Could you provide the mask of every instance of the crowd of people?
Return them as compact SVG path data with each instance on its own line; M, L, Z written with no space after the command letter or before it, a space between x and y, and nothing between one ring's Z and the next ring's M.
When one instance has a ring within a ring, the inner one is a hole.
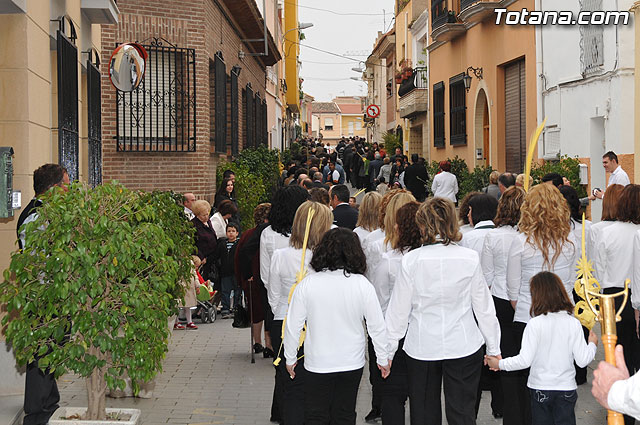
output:
M605 154L602 165L612 174L608 187L581 200L566 177L549 174L525 193L523 175L494 172L486 189L468 194L457 204L457 183L448 162L442 162L429 191L424 161L413 155L411 166L399 150L389 158L383 148L356 138L341 141L334 149L311 142L303 143L301 155L288 165L270 202L255 207L253 229L240 229L233 171L226 171L212 206L192 193L183 194L184 212L195 228L194 282L209 280L218 292L222 318L233 317L233 308L245 302L249 306L255 352L274 359L275 370L270 421L286 425L355 424L357 391L367 362L372 393L371 408L365 421L404 425L408 399L411 424L442 423L442 393L445 417L450 425L475 423L483 391L490 391L492 414L506 425L539 424L575 424L576 388L587 381L586 366L594 360L598 338L574 317L576 266L582 242L582 213L585 203L602 200L602 221L585 223L587 256L593 260L594 273L605 294L622 291L626 279L631 279L630 297L617 324L617 367L601 362L594 374L592 393L603 406L625 413L625 425L640 417L640 374L628 377L640 369L640 340L638 333L640 302L640 185L631 184L613 152ZM50 163L33 173L36 196L19 218L18 237L23 248L22 224L34 220L40 195L53 186L65 187L64 170ZM46 396L54 395L49 407L39 400L37 415L58 404L54 378L35 369L26 378ZM189 287L182 306L187 325L176 322L174 329L197 329L190 315L197 284ZM357 205L347 183L367 191ZM42 398L40 393L31 391L26 396Z
M492 414L507 424L575 424L576 387L586 382L586 366L594 359L598 338L574 317L575 266L580 255L583 201L563 176L549 175L527 192L523 190L524 175L495 173L486 189L466 195L456 211L456 185L446 161L433 185L441 196L428 197L424 183L414 193L408 185L390 185L381 195L376 179L363 181L340 150L349 152L349 142L330 153L318 152L318 147L307 144L299 162L290 164L272 201L270 213L251 236L257 247L246 260L259 265L252 278L259 281L267 294L262 306L276 360L270 421L285 424L356 423L355 402L367 356L372 395L371 410L364 420L404 425L407 399L411 424L442 423L441 395L444 388L444 414L451 425L475 423L482 392L490 389ZM637 315L640 274L640 185L613 183L603 193L604 221L593 224L586 222L586 244L604 293L621 291L626 278L632 278L631 301L624 309L617 331L625 362L616 369L601 364L592 391L603 405L615 403L629 425L640 413L624 379L640 367ZM346 181L367 191L359 205L354 205ZM351 153L361 149L376 162L381 149L360 145L354 139ZM310 230L305 251L302 246L307 222ZM369 169L381 174L386 161ZM390 167L390 181L398 170ZM403 170L405 183L409 167ZM619 383L607 378L615 375Z

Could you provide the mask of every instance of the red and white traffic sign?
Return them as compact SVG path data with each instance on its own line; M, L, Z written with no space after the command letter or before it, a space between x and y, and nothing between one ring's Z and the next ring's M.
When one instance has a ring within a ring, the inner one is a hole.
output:
M380 108L378 105L372 104L373 105L369 105L366 109L366 113L369 118L377 118L380 114Z

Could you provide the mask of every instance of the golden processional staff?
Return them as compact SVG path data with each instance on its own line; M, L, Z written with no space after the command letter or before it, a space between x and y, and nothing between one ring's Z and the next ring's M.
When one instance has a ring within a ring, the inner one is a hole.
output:
M302 248L302 256L300 269L296 276L296 280L290 290L288 297L288 304L290 305L294 291L297 286L306 276L308 272L307 268L305 266L305 259L309 235L312 219L315 213L315 209L311 208L308 212ZM281 333L282 332L281 344L277 356L273 363L277 367L280 363L282 359L281 353L283 351L286 322L286 316L283 321ZM301 333L298 348L302 347L306 334L306 324Z
M616 329L616 322L621 321L621 314L628 300L630 279L626 279L624 290L614 294L607 295L599 293L600 285L593 276L592 262L586 258L585 249L585 234L584 215L583 213L582 228L582 238L581 257L578 263L578 279L575 284L576 293L584 300L578 302L575 307L575 314L584 326L591 329L598 320L601 324L601 336L605 353L605 361L614 366L616 365L615 356L615 348L617 340ZM624 425L624 419L622 413L608 410L607 421L609 425ZM624 297L619 309L616 312L615 299L620 296Z

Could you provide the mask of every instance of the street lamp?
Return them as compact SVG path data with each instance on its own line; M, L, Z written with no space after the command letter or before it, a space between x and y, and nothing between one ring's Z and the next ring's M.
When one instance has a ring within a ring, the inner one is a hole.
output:
M472 78L469 74L470 70L478 80L482 80L483 78L483 71L482 67L475 68L471 66L469 66L466 71L464 76L463 77L463 81L466 92L469 92L472 80Z
M293 28L287 31L282 35L283 40L284 42L285 35L289 32L297 30L303 30L314 26L314 24L312 23L299 23L299 26L295 28Z

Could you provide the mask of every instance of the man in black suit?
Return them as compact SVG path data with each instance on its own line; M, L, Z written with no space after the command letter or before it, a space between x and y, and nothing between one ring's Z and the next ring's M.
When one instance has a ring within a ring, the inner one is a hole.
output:
M313 174L313 184L312 182L313 187L316 187L326 189L327 191L331 188L327 184L323 183L323 176L321 172L318 171Z
M344 227L353 230L356 226L358 218L358 210L352 208L349 204L350 193L348 187L342 184L339 184L331 187L329 194L331 207L333 208L334 224L339 227Z
M414 196L418 202L423 202L426 197L426 185L428 178L426 167L421 163L420 163L418 155L414 153L411 155L412 163L405 171L404 182L406 187Z

